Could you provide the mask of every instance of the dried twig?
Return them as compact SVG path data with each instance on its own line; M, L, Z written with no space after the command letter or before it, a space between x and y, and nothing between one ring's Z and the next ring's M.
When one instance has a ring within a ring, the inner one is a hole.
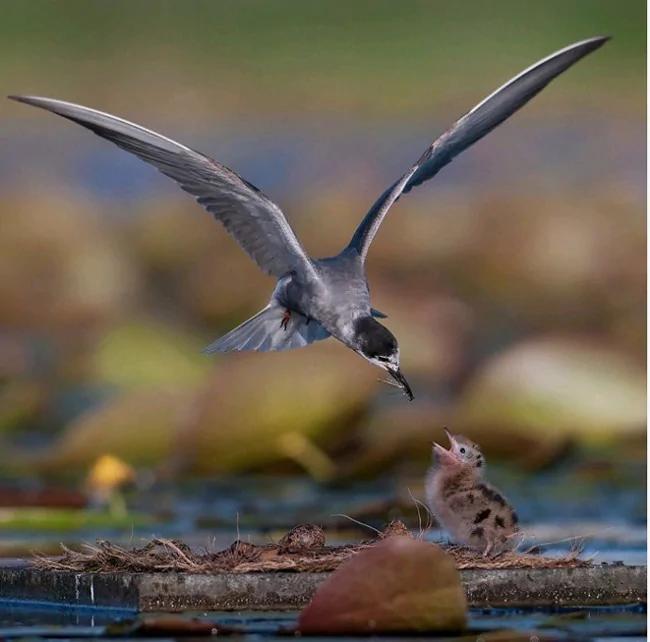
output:
M342 517L347 519L356 524L367 528L371 530L380 535L382 532L374 527L361 521L354 518L346 514L334 514L330 517Z
M415 504L418 517L419 529L419 539L423 539L425 534L431 529L433 522L433 517L431 512L428 506L414 496L409 488L407 488L410 497ZM424 509L427 515L427 521L425 527L422 526L422 522L420 510L420 506Z

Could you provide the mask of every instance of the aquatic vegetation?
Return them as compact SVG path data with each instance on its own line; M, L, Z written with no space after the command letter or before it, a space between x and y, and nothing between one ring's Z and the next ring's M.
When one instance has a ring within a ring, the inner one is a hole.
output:
M550 336L533 339L517 344L485 363L467 387L459 401L459 412L456 419L460 425L473 427L489 432L491 426L537 434L569 436L584 443L613 442L640 435L645 430L646 414L646 398L645 377L641 366L625 354L602 345Z
M101 511L89 509L35 508L0 508L0 532L26 532L55 533L79 531L85 529L115 529L129 531L136 527L142 527L155 523L151 516L134 511L124 514L117 514L107 511Z
M362 551L346 562L320 586L309 604L299 616L297 627L302 634L359 634L436 631L461 631L466 625L467 603L458 572L452 559L437 546L405 537L389 537L376 545Z

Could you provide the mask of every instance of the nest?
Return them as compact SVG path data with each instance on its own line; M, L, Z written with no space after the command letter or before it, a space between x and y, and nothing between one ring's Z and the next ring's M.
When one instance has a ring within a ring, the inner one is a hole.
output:
M561 557L547 557L537 554L514 551L503 552L494 557L485 557L481 554L468 548L455 546L441 546L453 558L458 569L496 569L537 568L543 569L560 568L572 568L589 566L591 562L579 558L580 550L572 551Z
M401 522L392 522L377 538L355 545L331 547L325 544L325 535L320 527L308 524L296 526L283 537L278 544L258 545L237 540L226 549L216 552L195 552L178 540L154 539L140 548L125 548L106 541L100 541L95 545L84 544L81 551L74 551L62 545L63 555L59 557L34 556L34 567L45 570L84 572L178 572L202 574L288 571L293 572L326 572L335 570L342 563L360 551L387 537L398 536L412 536ZM452 556L458 569L557 568L588 566L589 562L579 559L577 551L560 558L552 558L530 553L506 552L492 558L487 558L476 552L463 547L442 545L443 549Z

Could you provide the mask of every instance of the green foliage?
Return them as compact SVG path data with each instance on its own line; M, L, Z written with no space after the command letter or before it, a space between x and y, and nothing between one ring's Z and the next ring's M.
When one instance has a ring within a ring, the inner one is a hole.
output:
M101 529L120 529L127 530L153 523L151 517L136 513L116 514L106 511L81 510L77 509L29 508L1 508L0 513L0 533L9 531L44 532L66 532L92 528Z
M183 82L213 94L216 109L223 109L237 93L263 100L264 108L275 107L301 112L310 101L312 106L338 108L342 106L365 114L378 109L376 98L389 89L392 95L390 110L428 113L445 95L447 100L484 82L507 78L524 64L569 43L592 35L609 34L616 38L597 64L586 65L577 72L585 78L602 78L603 67L609 70L608 86L594 85L593 90L604 96L619 92L644 94L645 4L640 1L612 2L608 0L550 0L534 3L503 0L496 2L426 2L411 0L395 5L394 1L350 2L320 0L311 2L249 0L241 2L100 1L70 0L55 3L35 0L4 4L0 32L0 72L19 89L37 89L41 83L87 96L90 88L99 93L134 82L140 88ZM567 93L581 84L565 83ZM33 88L23 85L26 78L37 83Z
M161 386L190 387L202 381L212 362L205 356L201 354L201 344L197 340L166 327L152 323L130 323L112 329L99 342L93 361L96 377L103 383L125 387L140 386Z

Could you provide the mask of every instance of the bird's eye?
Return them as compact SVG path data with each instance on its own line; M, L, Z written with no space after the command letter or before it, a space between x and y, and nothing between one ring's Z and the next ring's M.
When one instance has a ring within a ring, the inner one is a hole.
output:
M460 449L460 453L463 454L465 454L466 450L464 447L461 447Z

